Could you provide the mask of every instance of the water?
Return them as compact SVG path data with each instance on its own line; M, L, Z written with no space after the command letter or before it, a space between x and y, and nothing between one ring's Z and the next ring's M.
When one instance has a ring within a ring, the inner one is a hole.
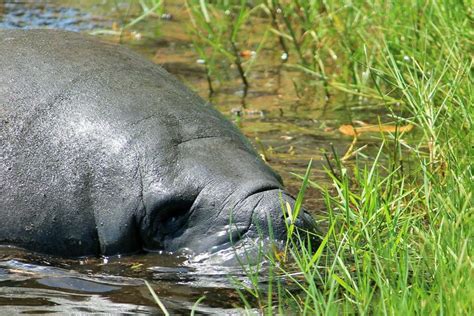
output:
M11 247L0 247L0 314L39 313L75 313L156 314L159 310L142 280L148 280L171 313L188 313L193 308L205 314L240 314L238 293L233 288L235 279L246 282L239 269L215 265L202 265L198 262L189 262L188 258L169 254L151 254L109 258L88 258L68 260L33 254ZM219 110L236 123L254 144L270 165L281 174L290 192L294 194L298 192L300 180L290 173L303 174L310 159L315 160L311 180L322 183L327 181L322 170L324 152L332 153L332 148L342 156L353 139L341 135L336 128L355 119L376 123L379 113L376 106L342 94L333 96L327 104L320 89L306 88L303 98L296 95L294 86L302 85L308 78L283 66L278 49L261 50L263 57L258 59L248 76L251 86L245 99L242 98L243 90L235 69L230 69L228 77L218 85L211 100ZM188 18L181 1L166 1L166 19L154 18L119 36L115 25L126 15L136 14L136 8L129 9L129 1L14 1L0 2L0 28L53 28L110 35L101 37L108 41L119 41L165 67L205 98L210 98L204 68L193 51L187 29ZM324 215L321 200L316 190L308 190L305 206L317 216ZM362 136L360 141L366 145L367 156L379 144L377 139ZM195 302L204 295L204 300L196 307Z
M55 312L68 313L86 312L90 313L137 314L155 314L158 310L151 295L144 284L144 279L149 280L158 295L170 312L177 313L189 313L195 303L201 296L206 296L206 304L198 305L195 310L205 313L222 314L223 310L234 310L233 305L238 302L237 294L231 289L232 281L221 273L239 274L224 269L216 271L193 268L191 264L183 265L187 258L163 254L153 254L107 258L88 258L69 260L32 254L16 248L0 247L0 313L51 313Z

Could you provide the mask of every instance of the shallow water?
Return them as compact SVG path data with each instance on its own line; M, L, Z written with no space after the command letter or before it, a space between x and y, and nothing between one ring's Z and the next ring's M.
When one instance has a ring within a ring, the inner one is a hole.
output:
M199 298L205 296L205 301L193 309L208 314L221 314L225 312L240 312L233 307L238 301L237 294L231 288L232 282L227 275L232 274L234 278L240 278L239 271L228 268L217 269L205 269L201 266L189 264L183 265L187 258L172 255L160 254L152 254L107 258L88 258L69 260L32 254L17 248L0 247L0 315L4 312L19 313L72 313L85 312L90 313L137 314L154 314L159 311L144 283L146 278L169 311L173 313L188 313Z
M206 314L240 314L242 310L234 308L241 300L233 289L230 275L243 281L238 270L220 267L186 263L188 258L167 254L151 254L122 257L67 260L31 254L16 248L0 247L0 313L76 313L80 312L99 313L131 313L154 314L159 311L142 280L148 280L168 309L174 313L188 313L199 298L206 297L195 309ZM215 84L216 92L210 99L220 111L237 124L265 158L269 164L281 174L291 193L297 194L301 180L290 173L303 174L310 159L314 160L311 180L323 183L327 181L323 171L323 152L331 153L333 149L342 156L353 139L339 133L337 128L342 124L357 120L375 123L381 113L378 106L343 94L333 96L327 103L320 88L306 88L303 98L296 95L294 86L303 84L309 78L284 66L280 60L281 52L270 47L262 50L248 77L251 85L246 98L242 98L243 90L235 69L230 68L227 78ZM55 28L84 32L107 33L102 40L119 41L146 56L180 78L204 98L210 98L204 68L193 51L188 33L188 18L181 1L166 1L165 18L149 18L146 24L137 24L133 32L109 35L124 16L136 14L136 8L129 8L129 1L14 1L0 2L0 28ZM309 190L304 204L316 215L324 217L323 207L316 190ZM365 152L369 157L379 142L377 138L362 136L359 142L366 144Z

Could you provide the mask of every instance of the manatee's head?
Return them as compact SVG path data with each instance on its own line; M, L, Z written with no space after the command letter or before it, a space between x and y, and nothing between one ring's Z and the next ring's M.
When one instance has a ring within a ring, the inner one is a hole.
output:
M288 213L283 213L289 208L294 209L295 199L284 191L281 179L271 168L258 157L249 144L239 136L234 136L238 138L208 137L182 143L177 146L178 154L173 157L173 170L157 175L162 170L158 167L147 173L148 177L144 176L143 191L144 214L140 216L140 234L145 249L175 252L183 251L192 254L214 253L244 244L251 240L264 240L287 241L287 228L292 224L301 230L315 231L314 219L305 211L301 210L298 217L292 222Z
M224 266L240 266L243 262L253 264L261 264L264 256L272 254L276 250L282 250L289 238L293 238L297 242L290 245L304 246L299 241L305 242L309 240L312 244L313 249L318 246L320 241L316 235L316 225L312 216L305 209L300 209L299 214L294 219L291 214L295 208L295 199L280 188L258 190L249 194L234 206L231 212L221 212L222 218L215 221L209 228L204 235L197 239L189 239L186 246L195 254L201 254L192 258L191 262L200 264ZM288 236L291 227L294 234L299 236Z
M141 234L146 236L145 245L146 249L162 249L173 252L181 252L194 255L211 255L222 251L226 251L246 245L251 245L257 241L265 241L266 245L271 241L278 245L287 240L287 233L290 225L294 225L294 230L312 232L316 232L315 223L311 215L302 209L296 219L292 219L287 209L294 209L295 199L277 186L254 185L248 186L240 186L240 190L236 190L228 194L221 194L227 190L217 191L209 188L200 191L195 199L186 201L185 197L172 200L175 206L168 209L156 205L155 218L150 217L146 227L147 231Z

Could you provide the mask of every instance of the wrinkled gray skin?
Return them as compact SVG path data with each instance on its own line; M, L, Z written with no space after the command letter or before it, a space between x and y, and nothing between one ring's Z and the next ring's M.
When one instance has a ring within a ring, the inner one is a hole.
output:
M285 224L282 217L280 196L293 206L294 200L282 190L281 180L257 155L249 143L234 126L213 108L160 67L124 48L74 33L48 30L1 30L0 39L0 243L15 245L39 252L65 256L108 255L146 250L191 251L195 253L212 252L226 247L242 238L256 238L260 231L268 235L269 218L276 238L285 238ZM303 213L296 224L303 227L313 227L311 216Z

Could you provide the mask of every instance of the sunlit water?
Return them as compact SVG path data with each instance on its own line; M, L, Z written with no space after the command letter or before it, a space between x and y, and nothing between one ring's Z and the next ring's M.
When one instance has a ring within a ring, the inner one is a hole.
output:
M239 267L224 264L221 256L215 263L212 258L204 263L198 258L190 259L186 257L169 254L151 254L109 258L94 258L67 260L36 255L12 247L0 247L0 313L74 313L153 314L159 311L143 280L149 281L167 308L174 313L188 313L192 308L206 314L238 314L243 311L236 307L241 301L233 286L248 283ZM296 96L294 86L308 80L299 73L286 69L280 59L281 52L276 49L266 49L261 52L266 57L258 59L248 76L251 84L247 97L242 99L243 91L235 69L230 69L227 79L215 85L216 91L211 100L230 120L234 121L251 140L270 165L281 174L290 192L296 195L301 181L290 173L303 174L310 159L314 160L312 180L322 183L327 180L322 171L324 151L331 157L333 150L342 155L352 140L337 132L338 125L357 119L376 122L378 113L373 105L342 95L333 96L328 103L317 88L305 88L303 97ZM187 29L188 18L181 2L167 1L166 19L153 18L135 28L135 32L109 36L115 25L127 14L135 14L129 8L129 1L29 1L14 1L0 2L0 28L54 28L83 32L108 33L102 40L122 42L159 64L178 77L205 98L210 98L204 68L193 51ZM305 206L317 216L325 213L317 191L308 190ZM377 140L362 138L368 153L376 147ZM205 296L199 305L194 306L195 302ZM266 282L262 270L262 288Z

